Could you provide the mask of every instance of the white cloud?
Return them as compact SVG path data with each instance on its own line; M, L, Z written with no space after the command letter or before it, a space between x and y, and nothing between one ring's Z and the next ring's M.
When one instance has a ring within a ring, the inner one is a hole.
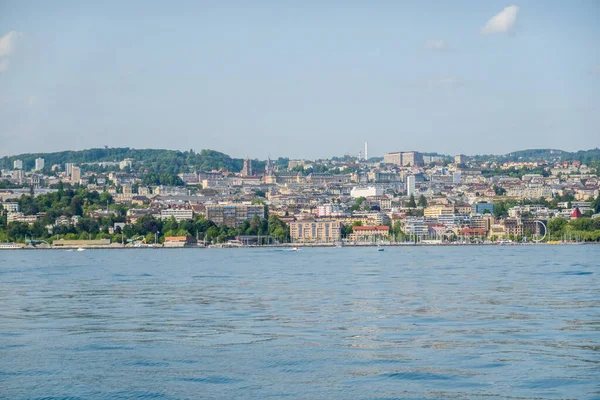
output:
M0 72L1 72L5 71L8 67L8 60L4 59L0 59Z
M21 35L15 31L11 31L6 34L0 38L0 57L4 57L10 55L14 49L17 38Z
M444 40L427 40L425 43L425 48L430 49L438 50L445 49L447 45L446 44Z
M505 8L499 13L487 21L486 25L482 28L481 33L485 35L492 34L501 33L505 33L509 31L515 24L519 8L518 6L514 5Z

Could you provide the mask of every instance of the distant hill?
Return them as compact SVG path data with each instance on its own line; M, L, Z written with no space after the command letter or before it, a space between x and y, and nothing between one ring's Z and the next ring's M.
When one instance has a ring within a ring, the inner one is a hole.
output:
M580 161L583 163L588 163L600 160L600 149L597 148L589 150L582 150L575 152L570 152L554 149L532 149L516 151L503 155L481 155L471 156L470 158L477 161L483 161L514 162L523 161L521 162L546 161L550 162L567 161Z
M34 167L36 158L44 158L46 167L58 164L64 167L64 163L73 163L81 165L86 163L109 162L117 162L127 158L133 159L135 163L140 163L149 171L157 171L175 174L191 170L202 171L218 170L222 168L234 172L242 171L243 159L235 158L217 151L204 149L199 152L158 149L106 148L96 148L77 151L67 151L48 153L30 153L4 157L0 158L0 168L7 169L12 169L14 160L18 159L22 160L24 169L29 170ZM475 161L494 161L501 162L534 161L546 161L550 162L579 160L584 163L596 162L600 161L600 149L595 149L570 152L554 149L531 149L512 152L504 155L482 155L468 156ZM258 171L263 170L266 162L253 160L253 167ZM283 166L287 164L288 158L279 158L275 164ZM432 155L444 157L451 157L436 153L422 153L426 155ZM373 162L382 159L379 157L373 157L369 161ZM345 157L332 157L332 159L345 160Z
M25 171L34 167L36 158L44 158L46 167L58 164L64 167L65 162L78 164L102 162L117 162L129 157L136 162L143 163L148 169L164 171L173 174L184 172L191 166L199 171L207 171L224 168L230 171L237 172L241 170L243 165L243 159L232 158L226 154L211 150L201 150L200 152L157 149L107 148L98 148L78 151L68 151L48 153L30 153L0 158L0 166L6 169L12 169L14 159L19 159L23 161ZM254 162L254 168L264 168L264 162Z

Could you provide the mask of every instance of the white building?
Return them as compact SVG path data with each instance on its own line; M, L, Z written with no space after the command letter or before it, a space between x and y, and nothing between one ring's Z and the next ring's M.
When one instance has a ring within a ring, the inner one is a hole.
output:
M383 195L384 192L382 188L378 187L355 187L351 190L350 194L352 198L366 197L379 196Z
M406 180L406 185L407 195L410 196L415 194L416 193L415 184L415 176L411 175L412 176L408 176Z
M66 163L65 166L65 174L66 172L67 176L71 176L72 170L72 169L74 165L73 163Z
M45 165L45 160L42 158L39 158L35 159L35 170L38 171L43 169Z
M17 170L23 169L23 161L18 159L13 161L13 167L16 171Z
M129 158L125 158L124 160L119 163L119 166L121 170L122 170L128 167L130 168L132 167L133 159Z
M193 211L190 209L169 208L161 211L160 219L169 219L173 217L178 221L189 220L193 219Z
M454 172L452 176L452 180L453 184L460 184L461 182L461 173L459 172Z
M2 205L3 209L9 212L19 212L20 210L19 203L13 202L3 202Z
M334 204L324 204L326 205L321 205L317 207L317 209L316 213L317 217L322 217L341 216L343 213L341 209L340 205Z

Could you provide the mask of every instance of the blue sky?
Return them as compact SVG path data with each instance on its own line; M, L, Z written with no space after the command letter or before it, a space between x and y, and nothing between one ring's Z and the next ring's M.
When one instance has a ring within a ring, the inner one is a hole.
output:
M233 156L311 158L358 153L367 139L371 156L402 150L435 151L448 154L504 153L527 148L587 149L600 146L600 4L597 0L566 1L332 1L218 1L38 2L0 1L0 155L108 146L117 147L191 149L213 148Z

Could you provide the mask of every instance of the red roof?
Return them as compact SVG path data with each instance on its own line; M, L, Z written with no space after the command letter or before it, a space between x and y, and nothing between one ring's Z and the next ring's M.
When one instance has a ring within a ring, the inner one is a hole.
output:
M383 231L389 231L389 226L353 226L353 231L368 231L372 230Z
M461 229L460 234L465 235L485 235L486 233L486 231L485 230L469 228L466 228L462 230Z
M578 207L575 207L572 212L571 215L572 218L578 218L582 217L582 214Z

